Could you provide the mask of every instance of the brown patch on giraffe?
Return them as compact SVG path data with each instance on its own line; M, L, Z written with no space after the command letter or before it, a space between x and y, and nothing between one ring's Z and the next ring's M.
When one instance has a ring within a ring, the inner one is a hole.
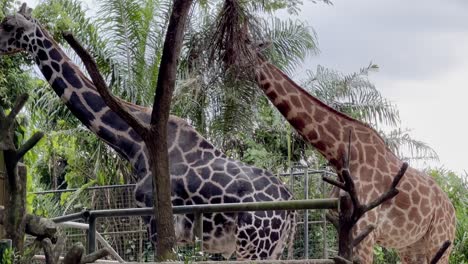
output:
M420 203L421 199L420 194L417 192L411 192L411 197L412 203L418 205ZM408 185L410 184L407 184L405 181L405 185Z
M379 174L382 175L382 178L380 179L381 185L382 186L386 189L390 186L393 180L392 177L386 174ZM380 182L378 181L380 180L376 179L377 182Z
M286 96L288 95L282 84L280 83L275 82L273 85L280 96L284 97L288 97ZM288 100L287 98L286 100Z
M283 99L280 103L276 104L276 108L284 115L287 115L291 110L291 109L288 103L284 100Z
M382 155L378 155L377 158L377 168L383 173L387 174L389 171L388 167L388 163L387 161Z
M377 160L376 159L376 155L377 157L375 150L372 146L364 146L364 151L366 155L366 161L365 159L366 164L368 164L372 166L375 166Z
M367 214L368 218L368 220L372 223L374 223L377 219L377 217L375 213L373 212L375 211L372 211Z
M289 122L294 128L300 132L304 129L306 125L304 121L300 116L296 116L296 117L290 119Z
M330 136L329 135L324 127L320 125L318 125L317 128L320 140L320 141L324 143L324 145L328 148L332 148L334 145L335 140Z
M318 134L316 130L314 129L313 129L306 135L306 139L310 142L313 142L317 140L318 138Z
M430 190L429 186L428 186L424 184L420 184L418 190L421 194L426 195L428 195Z
M339 143L338 147L337 148L337 155L338 157L342 157L346 152L347 154L348 149L347 149L345 144L343 143Z
M396 206L404 210L405 210L411 207L411 200L408 194L404 192L400 192L394 199L395 199L395 202Z
M424 198L422 198L421 201L420 206L421 212L423 216L428 216L430 212L431 212L429 203L430 203L428 199Z
M412 188L410 184L406 182L403 182L400 187L402 191L403 190L409 192Z
M325 123L324 126L327 131L333 136L336 141L338 141L342 140L340 137L341 131L341 127L337 121L333 116L333 118L329 117L331 118L328 118L328 122Z
M276 91L273 90L275 89L273 89L269 91L269 90L271 87L272 86L270 82L265 82L265 83L261 85L262 89L266 92L267 92L267 95L270 96L270 94L273 94L273 91L275 95L274 98L269 97L271 98L269 99L273 101L275 98L276 100L277 95Z
M270 100L274 101L278 96L278 95L275 90L270 90L270 91L265 93L269 96Z
M364 182L372 182L373 178L374 171L370 168L369 169L366 165L362 165L362 166L359 172L359 175L354 175ZM367 193L369 192L364 192Z
M321 122L325 121L325 117L327 116L327 113L324 111L320 109L316 108L314 112L314 114L313 119L318 123L323 123Z
M362 144L357 143L356 145L357 153L357 161L361 162L359 163L364 163L365 161L365 154Z
M367 185L363 185L361 189L362 193L366 194L370 192L372 190L373 186L372 184L365 184Z
M414 222L418 224L419 223L420 223L422 218L417 207L412 207L409 212L408 216L409 220Z
M356 131L356 135L358 139L361 143L370 144L371 142L371 138L370 140L371 135L369 133L363 132L358 131L357 133Z
M299 97L306 112L312 115L314 110L314 108L312 104L307 99L307 97L301 96Z
M291 97L290 95L290 100L295 107L299 108L303 108L303 107L300 100L299 101L299 97L296 95L292 95Z

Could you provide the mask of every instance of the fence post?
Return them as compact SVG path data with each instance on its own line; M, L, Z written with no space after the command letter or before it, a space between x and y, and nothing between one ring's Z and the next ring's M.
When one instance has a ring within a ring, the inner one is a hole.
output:
M87 250L87 254L90 254L96 251L96 217L91 214L88 219L89 228L88 229L88 233Z
M203 252L203 213L197 212L195 214L194 230L195 228L195 244L196 248L198 248L200 252ZM196 240L197 236L198 238L198 240Z
M309 216L307 208L304 213L304 257L305 259L309 259L309 225L308 220ZM309 180L308 167L303 167L304 170L305 168L304 175L304 199L307 200L309 199Z
M0 205L5 207L8 201L8 196L6 173L6 167L5 167L3 151L0 151ZM3 225L0 225L0 239L4 239L6 235L6 233Z

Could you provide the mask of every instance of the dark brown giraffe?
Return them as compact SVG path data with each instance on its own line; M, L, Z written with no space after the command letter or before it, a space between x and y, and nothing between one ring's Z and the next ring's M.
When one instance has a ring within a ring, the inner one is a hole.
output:
M152 206L152 177L149 171L147 151L141 139L128 124L106 106L93 84L66 55L61 48L41 26L38 22L31 18L24 4L19 13L7 16L0 24L0 55L26 51L33 57L45 78L74 115L88 128L131 163L139 180L135 192L135 197L140 207ZM174 205L206 204L289 200L292 196L288 189L274 176L266 171L229 158L216 148L182 119L171 115L168 126L168 141L172 190L172 200ZM294 234L295 221L294 212L278 211L252 212L217 214L204 214L203 223L203 248L210 253L222 253L226 258L235 253L238 259L274 259L280 256L289 239L291 245ZM175 220L176 236L178 243L190 243L194 237L194 215L176 215ZM151 112L150 108L125 103L129 110L143 121L149 123ZM152 219L145 219L149 225L151 238L155 238L157 230Z
M256 75L258 84L273 104L298 132L325 157L338 172L343 168L343 156L347 151L350 142L350 159L349 169L354 178L361 203L366 203L375 199L389 188L394 176L399 170L403 163L386 145L384 141L374 129L365 124L333 109L314 97L294 82L275 66L260 58L256 70ZM432 178L417 170L409 168L398 186L400 193L394 198L366 214L358 223L353 231L356 234L371 223L377 227L356 249L356 255L361 259L362 263L373 263L373 246L377 244L384 247L397 249L403 263L428 263L446 240L453 242L455 231L455 216L454 209L447 196L440 188ZM439 263L448 263L449 249Z

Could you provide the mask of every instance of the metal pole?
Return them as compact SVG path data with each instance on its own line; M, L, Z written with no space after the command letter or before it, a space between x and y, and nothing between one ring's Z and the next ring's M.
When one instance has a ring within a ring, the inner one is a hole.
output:
M328 243L327 232L327 224L326 215L326 211L323 211L322 214L323 227L322 227L323 245L323 257L324 259L328 259L328 254L327 247ZM325 195L326 188L325 183L326 182L322 181L322 197L326 196Z
M203 252L203 213L195 213L195 231L196 235L195 242L196 247L198 247L199 251L199 252ZM198 241L197 239L198 237Z
M89 229L88 230L88 246L87 250L88 254L92 253L96 251L96 217L92 215L88 218Z
M307 208L304 213L304 258L307 259L309 258L309 227L308 218L309 214ZM305 167L304 178L304 199L308 201L309 195L309 178L308 169L309 168Z

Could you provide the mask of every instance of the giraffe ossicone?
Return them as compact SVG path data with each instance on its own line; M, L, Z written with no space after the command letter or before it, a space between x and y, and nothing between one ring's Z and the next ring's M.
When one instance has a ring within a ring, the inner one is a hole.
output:
M0 55L15 53L25 51L31 54L45 78L74 115L88 128L131 163L139 179L135 192L136 199L140 206L152 206L152 178L149 170L147 153L144 143L131 127L106 106L93 84L67 56L61 48L41 25L27 14L25 4L19 13L5 17L0 24ZM168 141L172 190L172 201L174 205L206 204L285 200L292 200L292 194L275 176L265 170L253 167L227 157L198 133L184 120L171 115L168 125ZM235 254L238 259L274 259L280 256L285 246L292 244L295 228L295 213L291 211L271 211L263 212L220 213L203 214L203 248L208 253L220 253L227 257ZM188 243L194 240L194 215L175 215L176 240L180 243ZM151 109L131 104L125 103L129 110L142 121L149 123ZM153 225L154 221L146 219L149 224L151 239L155 238L157 228Z
M327 159L337 172L341 172L344 166L342 157L348 150L350 144L349 170L356 185L359 200L364 203L374 200L388 189L403 163L388 147L376 131L369 126L331 108L310 94L294 82L275 66L260 57L255 67L257 82L268 98L296 130ZM453 242L455 234L455 211L448 197L430 176L409 167L398 186L399 192L397 196L365 214L358 222L352 233L358 234L370 224L376 226L375 230L354 249L362 263L369 264L373 261L373 244L397 250L403 263L428 263L446 240ZM442 264L448 263L450 248L438 263ZM335 189L333 195L338 196L339 191Z

